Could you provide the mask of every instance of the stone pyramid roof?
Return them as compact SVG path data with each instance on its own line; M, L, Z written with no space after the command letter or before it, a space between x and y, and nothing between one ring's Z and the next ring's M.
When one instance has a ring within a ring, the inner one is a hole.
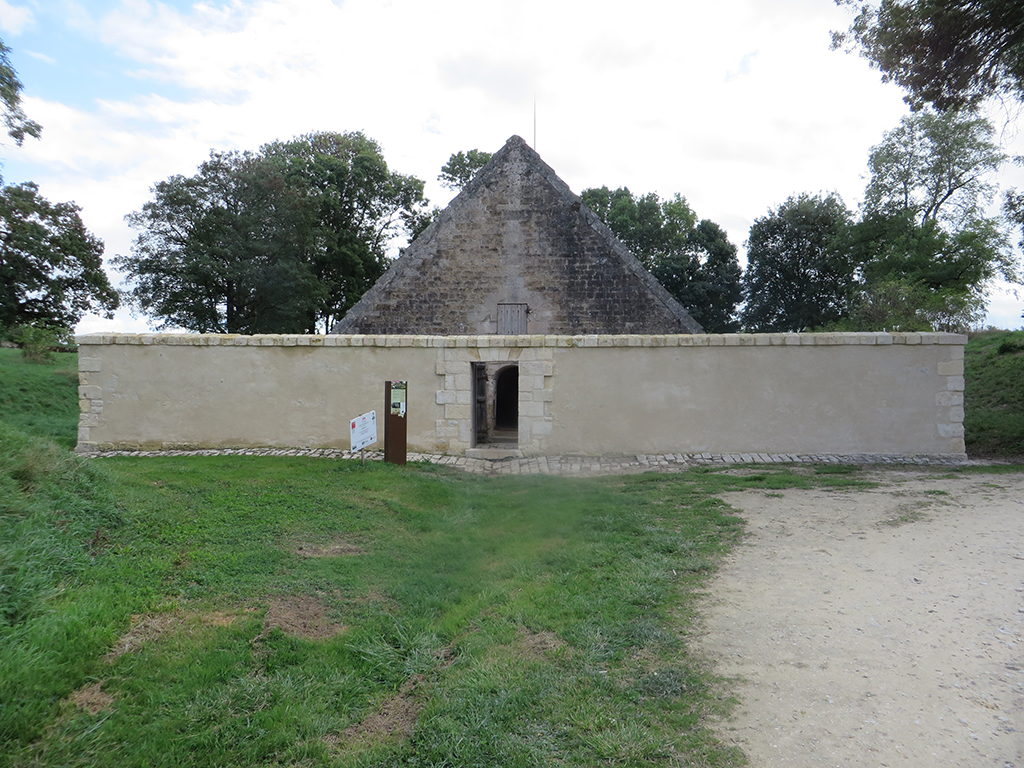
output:
M703 333L700 324L672 297L522 138L514 135L333 329L335 333L424 334L442 335L508 333L498 323L499 305L526 318L525 333L543 334Z

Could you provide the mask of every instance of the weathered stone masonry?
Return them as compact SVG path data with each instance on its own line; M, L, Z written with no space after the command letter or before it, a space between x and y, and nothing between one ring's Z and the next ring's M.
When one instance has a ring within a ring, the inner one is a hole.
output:
M951 334L862 334L484 336L281 336L97 335L80 337L80 450L258 447L348 447L347 419L381 405L383 380L404 378L410 382L409 450L460 455L473 445L473 362L516 362L519 370L519 447L525 455L578 454L853 454L963 456L963 336Z
M337 325L335 333L414 334L607 334L700 333L703 329L521 138L514 136L492 159ZM525 329L500 328L500 306L522 306L525 313Z

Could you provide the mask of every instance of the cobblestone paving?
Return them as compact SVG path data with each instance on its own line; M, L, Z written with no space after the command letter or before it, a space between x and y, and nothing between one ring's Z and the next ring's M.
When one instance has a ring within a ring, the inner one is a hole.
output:
M956 456L866 454L844 455L820 454L645 454L610 456L585 456L569 455L498 459L477 459L451 455L408 453L408 462L422 462L453 467L472 473L484 475L517 475L534 474L568 476L593 476L650 472L682 472L699 465L764 464L800 463L813 464L900 465L962 466L969 462ZM383 461L383 452L356 452L334 449L210 449L206 450L128 451L111 451L83 454L91 459L118 456L195 456L233 455L270 456L307 456L341 460Z

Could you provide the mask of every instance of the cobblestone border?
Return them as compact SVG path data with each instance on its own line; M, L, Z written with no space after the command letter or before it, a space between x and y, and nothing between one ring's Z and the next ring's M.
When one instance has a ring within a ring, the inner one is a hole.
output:
M720 466L754 464L818 464L964 466L969 463L967 456L862 454L846 455L821 454L805 455L783 454L674 454L615 456L547 456L493 460L438 454L408 453L409 462L421 462L454 467L471 473L491 476L504 475L521 475L592 476L655 472L669 473L684 472L695 466ZM193 450L141 451L107 451L82 454L85 458L105 458L119 456L154 457L217 456L302 456L342 460L360 460L383 461L383 451L357 452L335 449L199 449Z

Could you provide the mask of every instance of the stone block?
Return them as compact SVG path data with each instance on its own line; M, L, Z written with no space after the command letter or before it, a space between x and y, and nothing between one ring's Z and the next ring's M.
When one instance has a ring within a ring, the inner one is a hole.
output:
M468 420L472 418L472 406L454 403L444 405L444 415L447 420Z
M459 421L435 420L435 436L439 438L459 438Z
M93 372L97 372L101 371L101 359L93 357L79 357L79 371Z
M963 391L965 387L965 380L963 376L949 376L947 379L946 386L948 390L957 391Z
M95 399L102 399L103 394L102 392L102 388L98 386L79 386L78 390L79 396L82 399L90 400Z
M82 427L92 427L99 426L100 422L100 415L92 413L80 413L79 426Z
M938 375L947 376L962 376L964 373L964 363L962 359L953 361L939 362L937 365L937 371Z
M549 376L553 375L553 363L546 361L532 361L528 362L521 362L519 366L520 377L537 375L542 376Z
M941 407L950 406L962 406L964 402L964 396L962 392L954 391L940 391L935 396L935 401L936 405Z
M456 403L456 397L458 393L454 390L438 390L436 394L435 400L437 404L444 405Z
M964 437L964 427L962 423L941 424L941 423L937 425L940 437L947 438L960 438Z
M544 402L538 401L521 401L519 404L519 410L520 416L535 417L541 417L545 416L546 407Z
M535 420L531 420L531 434L535 437L552 435L553 426L553 422L549 420L533 419Z
M948 421L952 423L962 423L965 416L965 411L963 406L955 406L950 408L948 417Z

